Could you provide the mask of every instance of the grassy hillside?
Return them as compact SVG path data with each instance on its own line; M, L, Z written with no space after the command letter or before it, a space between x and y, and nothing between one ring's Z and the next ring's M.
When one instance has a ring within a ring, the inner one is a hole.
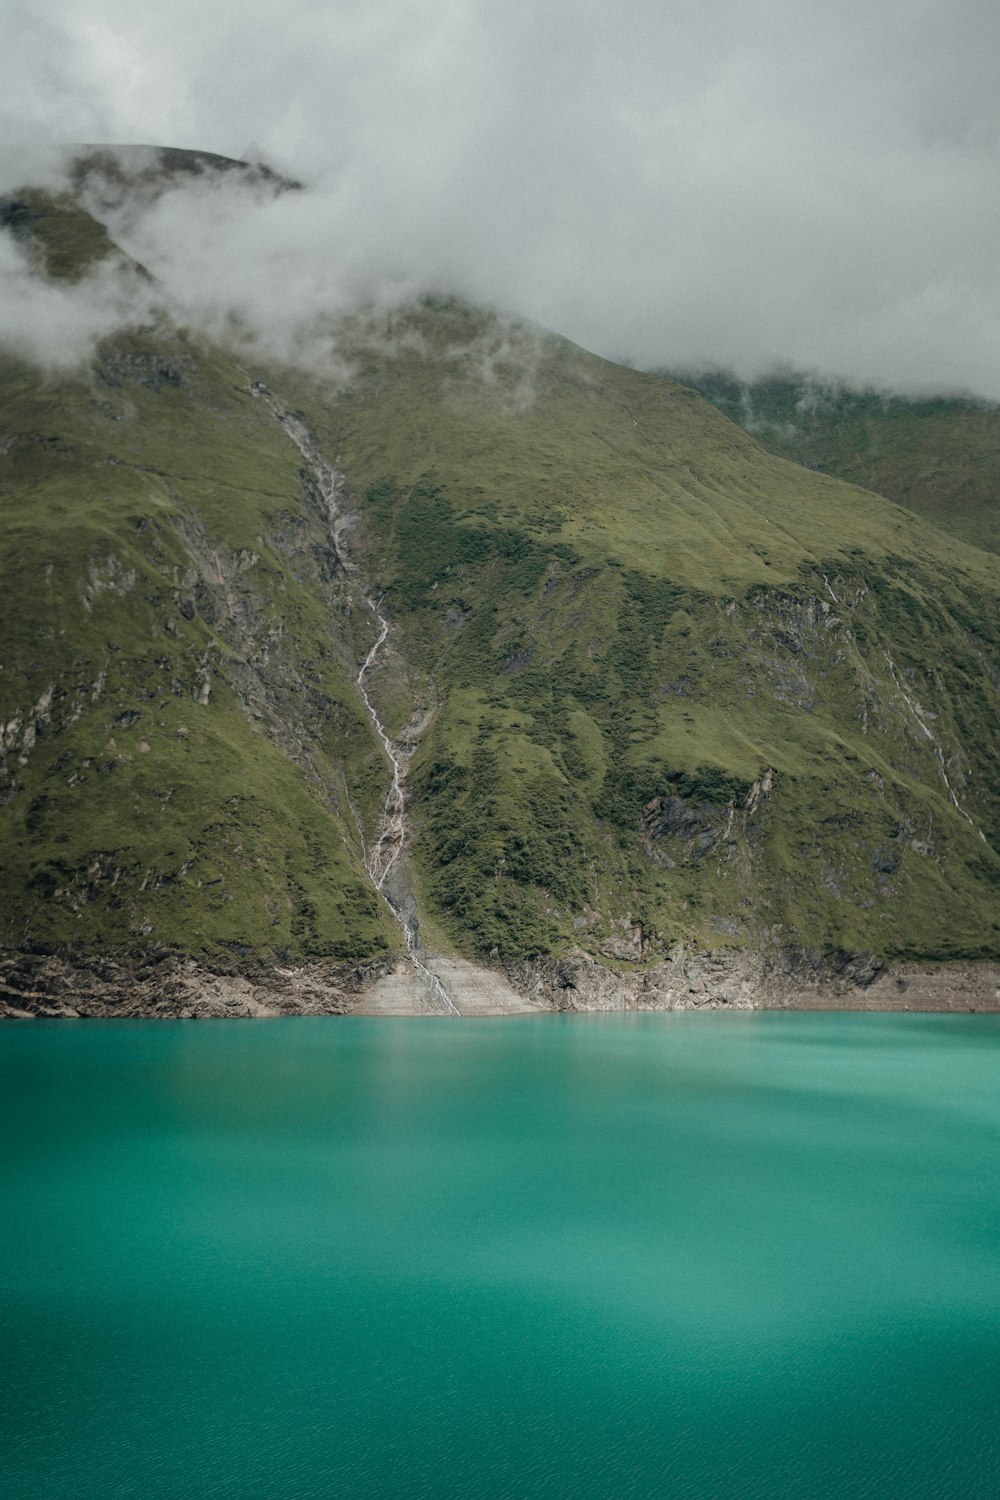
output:
M364 958L396 939L365 877L346 782L373 816L384 768L353 688L352 619L341 615L338 579L317 499L308 493L293 447L249 395L243 375L223 357L172 335L148 332L108 344L86 377L53 382L9 361L0 366L0 503L3 529L0 790L3 858L2 943L88 950L148 943L197 953L244 952Z
M484 953L543 950L578 941L614 957L639 959L677 939L934 954L995 952L998 944L997 607L1000 570L989 555L953 541L900 507L771 455L689 390L603 362L560 340L453 305L432 305L381 331L378 354L356 334L356 382L337 399L283 376L358 490L367 519L372 573L386 591L413 672L396 708L400 723L416 698L435 711L414 763L416 858L425 898L448 938Z
M80 376L55 382L9 360L0 366L0 512L3 527L0 806L2 945L83 952L156 946L196 955L367 958L398 945L398 934L363 873L362 842L374 829L389 771L354 684L373 634L363 589L378 591L393 622L391 659L372 684L393 734L409 738L413 881L425 931L437 944L503 960L579 946L624 964L647 962L675 943L938 956L1000 954L1000 712L1000 563L887 501L776 456L687 388L602 361L552 335L449 302L428 302L390 319L357 318L340 331L355 376L345 390L284 367L241 369L223 352L168 328L115 338ZM349 484L357 575L344 575L314 481L267 407L248 390L256 378L296 409Z
M1000 553L1000 405L971 398L911 398L798 376L778 375L745 382L717 372L679 377L778 454L883 494L975 545Z

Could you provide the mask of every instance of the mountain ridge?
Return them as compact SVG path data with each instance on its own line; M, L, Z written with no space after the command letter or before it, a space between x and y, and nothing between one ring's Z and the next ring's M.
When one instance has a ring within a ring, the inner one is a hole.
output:
M1000 404L971 394L909 395L786 370L745 381L723 371L679 371L666 377L683 381L777 454L880 493L960 538L994 552L1000 551Z

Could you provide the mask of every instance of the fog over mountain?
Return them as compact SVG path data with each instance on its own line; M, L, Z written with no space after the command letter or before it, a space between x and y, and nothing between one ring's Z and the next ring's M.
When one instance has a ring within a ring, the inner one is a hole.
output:
M718 362L748 374L777 360L898 386L963 387L1000 397L997 162L1000 110L993 65L1000 39L1000 12L970 0L734 4L512 4L293 0L278 9L253 1L209 11L183 0L166 9L111 0L9 2L0 70L0 135L7 143L0 184L7 189L40 174L38 145L70 141L148 141L242 155L252 148L308 189L274 199L231 186L221 207L196 184L163 200L129 228L129 246L160 279L166 294L191 316L239 314L285 349L314 327L317 312L371 296L393 299L419 289L446 289L532 317L603 354L651 366ZM0 317L9 336L24 341L35 328L43 354L62 318L72 348L119 315L119 293L100 282L58 306L26 296L25 264L6 236L0 250Z

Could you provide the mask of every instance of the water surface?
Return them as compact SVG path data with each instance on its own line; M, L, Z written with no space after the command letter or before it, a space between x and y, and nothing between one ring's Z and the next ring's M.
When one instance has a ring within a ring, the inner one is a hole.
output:
M673 1497L679 1500L990 1497L1000 1494L1000 1017L677 1014L484 1021L305 1019L234 1023L13 1023L0 1029L0 1200L5 1222L0 1345L0 1489L8 1500L216 1497L239 1500Z

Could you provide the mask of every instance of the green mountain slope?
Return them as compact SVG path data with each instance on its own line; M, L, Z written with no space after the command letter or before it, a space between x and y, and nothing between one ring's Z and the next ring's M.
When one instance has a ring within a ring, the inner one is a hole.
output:
M883 494L975 545L1000 553L1000 405L967 397L914 398L795 375L773 375L746 383L721 372L677 375L776 453Z
M392 646L372 685L390 733L410 745L408 878L429 941L501 962L578 947L623 965L653 961L680 939L704 948L747 945L777 954L859 952L937 957L1000 954L1000 782L997 778L1000 564L888 501L776 457L689 389L600 360L554 336L449 302L428 302L390 319L357 317L339 335L354 376L342 390L288 367L242 369L224 352L167 327L112 339L84 374L55 383L8 359L0 368L3 647L0 677L3 946L84 954L154 947L199 958L373 960L402 942L363 865L391 773L354 681L375 636L366 590L383 599ZM351 513L353 572L338 557L318 479L250 385L259 379L303 418L316 448L345 475L340 504Z
M364 499L374 575L383 583L413 670L411 693L437 709L414 762L416 861L426 901L452 941L504 955L583 941L610 956L637 959L678 939L939 954L996 951L999 806L996 794L997 566L989 556L950 540L893 504L777 459L688 391L599 360L564 342L456 307L432 306L381 336L392 357L354 350L357 380L337 401L283 376Z
M195 350L179 338L148 334L109 343L87 377L53 383L9 362L2 366L3 667L2 694L3 942L93 948L144 941L191 952L266 948L291 955L368 956L388 946L391 925L366 880L347 796L347 764L353 788L377 805L382 767L353 684L353 642L320 503L299 474L298 456L251 397L241 372L221 355Z

